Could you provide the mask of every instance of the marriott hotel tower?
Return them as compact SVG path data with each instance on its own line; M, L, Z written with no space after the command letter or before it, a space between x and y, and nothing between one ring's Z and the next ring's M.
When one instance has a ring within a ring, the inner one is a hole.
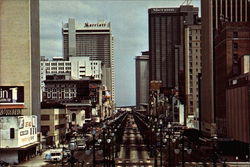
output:
M113 37L111 31L111 23L102 22L94 23L76 23L75 20L70 18L67 23L63 25L62 31L63 39L63 49L65 59L69 59L69 57L81 56L85 56L90 57L90 60L98 60L102 61L103 69L102 68L103 74L102 81L107 87L110 91L112 95L112 100L115 101L114 72L114 66L113 43Z

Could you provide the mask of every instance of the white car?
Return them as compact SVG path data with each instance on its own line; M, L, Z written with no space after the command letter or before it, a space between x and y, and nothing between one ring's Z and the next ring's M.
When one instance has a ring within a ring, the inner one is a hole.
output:
M61 161L63 157L63 153L62 149L53 149L46 151L44 158L46 161L52 162L56 162Z

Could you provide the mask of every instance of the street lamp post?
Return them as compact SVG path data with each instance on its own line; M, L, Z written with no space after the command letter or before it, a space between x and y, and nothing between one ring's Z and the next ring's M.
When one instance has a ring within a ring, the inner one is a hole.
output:
M71 152L71 155L69 160L70 164L71 167L74 167L76 160L74 156L74 152L76 149L77 145L75 140L71 141L69 144L69 148Z
M154 166L157 167L158 164L157 159L158 155L157 148L157 140L156 138L156 142L153 147L154 155ZM157 118L154 119L154 123L153 127L152 132L155 132L156 134L157 126Z
M109 148L108 155L108 167L110 167L110 161L111 157L110 156L110 149L111 148L107 147ZM110 142L111 144L111 139L109 137L107 140L108 145L109 147Z
M114 132L111 132L111 141L112 147L111 145L111 150L112 156L111 154L112 161L112 165L110 166L114 167L115 163L114 162L114 146L113 141L114 143Z
M106 124L104 124L103 127L102 135L103 139L102 142L103 140L103 166L106 167L106 146L105 148L106 143L105 139L106 133L105 135L106 128Z
M181 135L180 140L181 140L181 144L177 145L180 147L176 149L175 148L175 153L178 154L180 153L180 148L181 150L181 151L182 157L181 155L182 159L182 164L181 162L182 166L183 167L185 167L185 151L189 154L191 154L192 150L191 148L185 148L185 136Z
M157 130L160 130L160 167L162 167L163 166L162 161L162 130L163 126L162 128L163 124L162 119L159 120L160 129Z
M115 135L115 158L119 157L118 156L118 147L117 134L117 129L115 127L114 131Z
M96 161L95 148L95 139L96 131L94 128L92 132L93 138L92 142L93 146L93 167L96 167Z

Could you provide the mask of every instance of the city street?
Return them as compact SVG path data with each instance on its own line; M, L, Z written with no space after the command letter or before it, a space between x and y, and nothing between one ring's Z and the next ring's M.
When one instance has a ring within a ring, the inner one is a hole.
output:
M125 129L123 139L123 144L121 145L121 149L119 158L116 163L118 167L119 166L143 166L148 167L152 166L152 163L150 159L142 138L141 134L139 132L138 128L132 115L129 115L128 118Z
M150 158L146 149L146 145L143 143L143 139L139 131L132 114L129 114L126 121L125 129L123 137L123 140L119 150L120 150L118 158L116 158L115 162L117 167L130 166L136 166L151 167L153 166L153 162ZM43 158L45 154L44 152L43 155L39 155L28 161L27 161L15 166L22 167L26 167L31 166L36 167L41 166L43 167L62 166L62 162L54 163L45 162ZM82 160L84 161L84 165L83 166L92 166L92 153L88 155L83 151L74 151L74 156L78 161L82 162ZM101 161L103 157L102 156L102 155L97 153L96 155L96 159L97 161ZM76 166L82 166L82 164L80 163L76 163ZM69 164L64 162L64 166L69 166ZM101 167L101 164L96 165Z
M121 142L119 150L118 155L115 159L115 166L118 167L154 167L154 159L149 157L148 151L143 139L142 135L140 133L133 114L129 113L127 117L124 117L125 124L124 125L124 131ZM72 164L69 162L65 159L63 164L61 160L56 163L45 162L44 157L48 150L41 155L36 156L30 160L13 166L20 167L54 167L69 166ZM86 150L74 150L74 157L77 161L74 166L77 167L93 167L93 153L91 150L88 154ZM96 167L104 167L103 160L103 154L102 149L98 148L100 149L96 149L96 155L95 159ZM234 162L227 162L227 166L240 166L245 167L249 165L248 163ZM186 162L184 166L203 166L203 162ZM110 167L113 165L106 160L106 167ZM212 166L212 162L205 163L209 166ZM222 163L218 163L217 166L222 167L223 165ZM164 156L164 161L168 157ZM111 145L116 147L117 143L113 145ZM118 122L118 124L120 123L122 122ZM158 163L159 166L159 160Z

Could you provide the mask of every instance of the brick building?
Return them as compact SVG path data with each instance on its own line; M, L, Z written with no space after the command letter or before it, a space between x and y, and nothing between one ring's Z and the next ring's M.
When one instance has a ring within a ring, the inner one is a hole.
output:
M246 58L250 56L250 23L242 22L234 23L222 23L219 27L218 33L215 36L215 50L214 79L215 111L215 115L217 127L217 133L219 137L233 140L243 144L249 143L249 121L250 123L249 114L249 79L249 71L250 70L246 71L247 65L249 69L249 59Z

